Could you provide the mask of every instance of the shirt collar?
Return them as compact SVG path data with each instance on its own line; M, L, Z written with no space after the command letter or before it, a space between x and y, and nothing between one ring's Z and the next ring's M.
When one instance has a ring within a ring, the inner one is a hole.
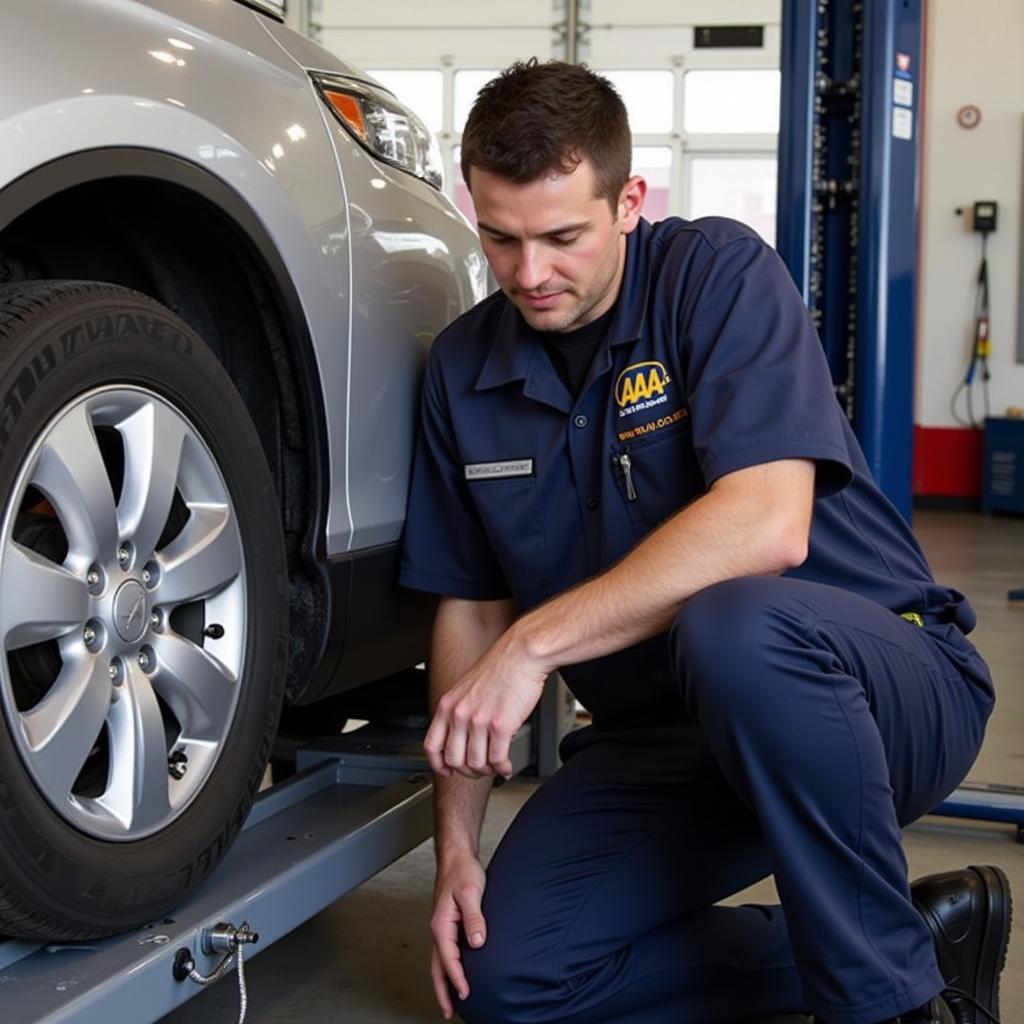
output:
M608 343L611 348L632 342L641 336L646 315L649 280L649 241L652 230L650 223L641 218L636 229L627 236L625 267L617 301L616 311L608 331ZM485 390L513 382L525 380L541 346L534 333L527 330L521 316L513 303L505 299L496 334L491 342L489 352L476 382L476 390Z

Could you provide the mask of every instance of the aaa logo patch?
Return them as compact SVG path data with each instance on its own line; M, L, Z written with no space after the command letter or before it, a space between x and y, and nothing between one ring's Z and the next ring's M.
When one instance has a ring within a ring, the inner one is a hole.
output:
M647 361L631 365L623 370L616 381L615 390L615 398L620 410L644 401L664 396L667 385L672 381L663 364L657 361Z

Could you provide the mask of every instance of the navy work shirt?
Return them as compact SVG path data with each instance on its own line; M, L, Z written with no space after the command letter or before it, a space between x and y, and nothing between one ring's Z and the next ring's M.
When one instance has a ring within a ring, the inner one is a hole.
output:
M555 370L543 344L503 293L497 292L455 321L437 338L430 355L423 394L422 423L411 487L400 580L407 587L463 598L488 600L512 596L522 612L611 565L661 522L707 491L717 478L736 470L774 460L800 458L817 462L816 493L807 560L788 575L853 590L895 611L911 610L952 619L966 632L975 625L973 613L960 593L937 585L907 524L876 486L835 395L821 344L788 271L775 252L747 227L719 217L687 222L673 218L653 225L643 220L628 238L623 281L609 332L575 401ZM566 682L596 717L643 717L678 706L663 635L613 655L561 670Z

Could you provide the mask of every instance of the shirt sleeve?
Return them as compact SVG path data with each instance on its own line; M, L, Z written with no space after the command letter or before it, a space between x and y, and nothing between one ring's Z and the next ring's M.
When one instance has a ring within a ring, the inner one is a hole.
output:
M816 494L821 497L841 490L853 479L840 406L836 397L824 351L807 310L782 260L760 239L745 237L728 242L714 253L684 329L687 371L686 384L695 451L708 485L728 473L757 464L789 458L811 459L817 463Z
M510 589L487 538L464 477L464 469L454 443L452 427L436 354L432 351L422 395L420 428L417 440L398 583L409 588L449 596L477 600L496 600L510 595Z

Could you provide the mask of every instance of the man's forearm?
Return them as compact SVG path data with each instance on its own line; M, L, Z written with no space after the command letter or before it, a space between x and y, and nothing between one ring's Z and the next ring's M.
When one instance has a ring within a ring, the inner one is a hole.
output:
M443 599L434 626L430 667L431 710L435 709L439 699L478 659L513 621L514 612L511 602L467 602ZM449 854L465 852L478 856L480 834L493 777L474 779L455 773L448 777L435 776L434 785L435 827L435 848L439 861Z
M446 682L423 746L436 776L509 773L511 739L539 701L546 677L555 669L615 653L665 630L685 601L699 591L720 581L748 576L776 574L801 563L806 556L813 503L815 465L798 459L743 469L717 480L709 493L665 522L611 569L528 612L500 635L474 663L469 657L449 664L442 678ZM477 836L483 809L462 788L439 791L439 816L442 844L467 844Z
M434 783L435 831L435 851L438 861L457 853L468 852L476 858L479 854L479 841L490 791L494 783L493 775L474 779L454 773L447 778L437 776Z
M752 472L754 487L749 491L728 486L712 491L668 520L607 571L554 598L517 621L513 633L528 655L550 669L588 660L623 649L666 630L683 603L695 593L715 583L744 576L779 573L802 561L809 527L814 473L813 464L793 461L763 473ZM806 492L806 515L798 503L793 514L790 489Z

